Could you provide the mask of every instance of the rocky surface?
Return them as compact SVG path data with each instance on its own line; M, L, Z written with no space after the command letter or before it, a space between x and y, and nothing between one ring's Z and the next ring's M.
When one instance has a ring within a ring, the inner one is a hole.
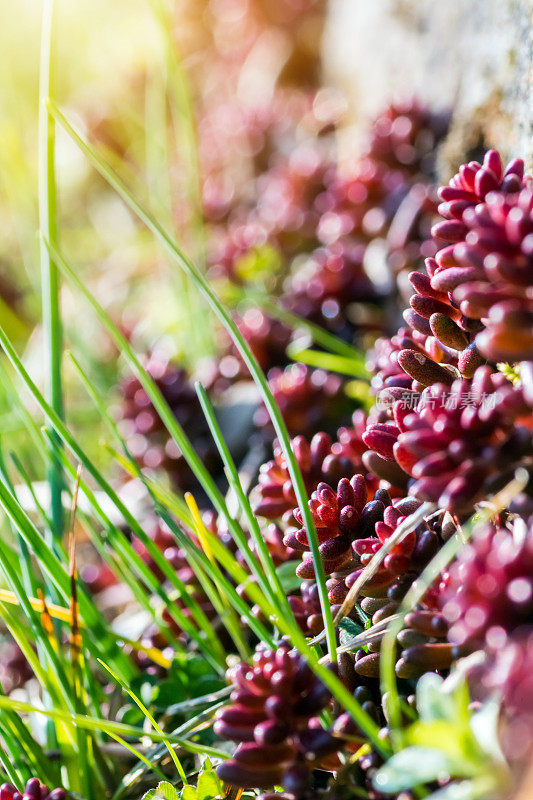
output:
M473 154L490 146L499 148L504 156L523 155L533 166L533 0L334 0L330 0L329 16L324 41L324 69L327 82L342 89L349 98L353 128L348 136L351 142L361 122L379 109L389 100L415 94L435 106L453 106L455 110L452 129L441 159L441 178L453 171L465 152Z

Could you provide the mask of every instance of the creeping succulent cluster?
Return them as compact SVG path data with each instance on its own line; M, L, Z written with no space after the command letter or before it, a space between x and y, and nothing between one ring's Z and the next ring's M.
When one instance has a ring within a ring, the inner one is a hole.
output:
M66 794L65 790L61 788L57 788L50 790L46 786L41 784L37 778L30 778L26 783L23 793L19 792L12 784L5 783L0 786L0 796L1 800L65 800Z
M379 331L383 324L379 311L380 295L363 267L364 245L342 240L314 251L306 263L286 282L284 304L292 313L328 328L341 338L351 340L356 332L358 335L375 330Z
M456 513L467 512L480 497L490 491L491 481L503 473L510 475L516 466L531 459L533 443L530 430L519 423L521 417L526 417L531 411L521 388L514 386L500 373L493 373L489 367L479 367L471 380L460 379L437 383L426 389L419 396L407 393L405 399L397 400L393 406L394 420L370 425L364 436L366 443L384 459L395 461L404 472L413 478L409 492L420 500L436 502ZM421 368L425 366L420 357Z
M515 524L515 531L504 528L487 528L475 535L474 539L462 550L457 561L451 567L448 585L442 596L442 611L450 626L449 638L463 653L483 648L495 651L502 648L515 631L526 626L533 626L533 532Z
M166 473L174 486L183 490L198 489L198 484L183 455L169 433L146 391L136 376L127 376L120 384L121 403L118 408L119 427L130 452L142 468ZM194 389L185 370L162 358L152 355L146 361L145 368L164 398L176 420L183 427L205 465L215 472L220 469L220 461Z
M362 343L386 327L383 313L384 293L369 276L366 265L366 248L377 236L386 238L386 251L391 269L397 272L416 265L421 256L434 256L437 249L430 237L431 222L437 206L435 192L430 182L433 171L436 144L446 132L448 115L434 114L414 101L390 106L373 124L364 153L345 171L336 162L328 136L290 140L286 126L280 125L279 109L253 116L253 140L267 142L273 130L283 130L283 144L273 151L266 167L256 173L249 197L238 197L230 190L228 202L212 200L222 224L218 224L211 240L210 275L215 279L223 278L243 288L265 272L265 262L272 258L274 250L282 255L266 282L270 291L280 292L279 301L286 309L334 332L340 337ZM263 369L285 365L288 340L281 342L279 326L262 326L262 339L256 351ZM223 358L219 369L229 382L247 377L246 369L229 344L229 359ZM310 414L314 413L310 397L306 407ZM254 331L248 338L254 350Z
M376 523L382 517L385 506L391 502L385 490L378 490L372 500L368 501L367 487L363 475L357 474L350 480L344 478L339 481L336 490L324 482L319 483L309 502L309 508L314 519L321 557L327 575L334 573L350 559L352 543L356 539L360 539L373 530ZM306 528L301 510L297 507L293 512L294 522L301 527L288 529L284 542L293 549L303 552L302 561L296 571L299 577L307 579L313 578L315 574Z
M260 646L255 653L252 665L241 663L230 671L229 678L234 687L230 705L218 712L214 728L216 733L225 738L240 743L232 758L217 769L219 775L225 782L247 789L253 788L268 789L281 784L285 790L300 797L305 795L309 787L312 763L338 749L335 739L318 724L312 724L328 703L330 694L301 656L282 643L275 651Z
M253 458L250 499L257 526L287 595L288 605L301 632L320 648L325 627L321 602L330 603L340 649L336 674L387 742L388 704L381 683L383 642L390 620L402 619L394 644L396 686L412 716L417 713L410 698L419 677L431 671L446 676L459 658L483 650L484 657L470 676L474 696L500 692L503 750L508 758L521 724L525 730L523 752L533 749L533 711L520 710L516 686L528 690L533 622L533 558L532 554L533 394L533 186L518 158L504 167L498 153L489 150L482 163L469 162L440 190L432 183L436 147L447 121L413 102L389 107L375 121L365 152L345 173L336 165L325 131L312 145L301 140L280 152L279 141L288 135L275 114L250 122L257 149L250 195L211 201L213 235L209 271L231 298L259 285L273 294L284 313L239 307L236 323L264 372L288 430L314 524L327 592L319 587L310 531L298 503L289 468L266 408L257 401L254 410L255 439L250 454L273 450L272 458L258 467ZM227 673L233 690L229 703L217 712L214 734L238 746L217 772L226 783L245 790L283 788L283 793L267 792L267 800L307 800L313 797L384 797L372 779L385 760L375 740L348 716L302 657L282 638L272 649L258 643L255 626L243 630L243 646L256 648L252 663L241 663ZM345 341L366 349L369 390L377 400L361 409L348 400L347 379L327 370L291 362L291 312ZM188 489L192 483L141 386L133 379L123 384L122 425L130 448L143 467L166 469L177 489ZM148 369L212 474L219 468L187 374L172 365L150 360ZM192 604L223 635L220 617L171 533L160 527L149 534L184 586L174 608L193 624ZM255 555L265 558L248 530L249 519L235 518L249 544L236 546L222 517L208 511L203 522L235 558L222 572L245 603L262 583L249 565ZM233 395L236 382L249 380L247 367L233 344L225 343L208 385L211 394ZM438 576L433 568L444 544L470 536L473 516L483 513L489 522ZM134 538L133 548L159 581L165 578L144 546ZM183 644L191 639L166 609L162 621ZM377 254L389 268L389 283L377 281L370 267ZM250 613L263 625L277 622L254 598ZM151 646L168 644L164 636L148 631ZM406 614L404 604L417 590L417 600ZM321 785L320 770L331 775ZM324 727L331 713L334 727Z
M366 428L366 416L360 409L352 415L351 426L338 428L337 440L333 442L329 435L323 432L315 434L309 443L303 436L296 436L290 445L297 461L309 496L321 481L334 485L342 478L350 478L357 473L363 473L367 487L371 490L378 488L376 477L371 472L366 470L362 457L366 450L366 446L362 438ZM296 503L296 497L282 449L277 441L274 444L274 458L260 466L257 486L254 491L256 499L254 510L260 516L270 520L284 517L288 513L289 518Z
M470 378L477 367L486 360L490 362L530 360L533 341L531 335L533 314L531 288L533 261L531 238L533 231L533 191L530 178L524 178L524 163L518 158L504 167L497 151L488 151L482 165L475 161L463 165L448 185L439 190L442 201L438 211L445 219L434 226L432 232L440 247L434 258L426 259L427 275L413 273L411 279L415 293L410 300L411 307L405 316L407 322L416 331L435 338L442 347L451 351L454 358L452 362L463 376Z
M353 474L354 468L353 460L345 454L338 455L334 454L332 441L329 435L323 432L314 435L310 443L302 436L295 437L291 444L292 450L298 463L306 487L309 493L320 480L331 480L335 481ZM290 512L296 504L296 497L283 452L277 441L274 446L274 458L261 466L256 491L257 501L254 507L255 512L260 516L270 520L283 517L286 512Z

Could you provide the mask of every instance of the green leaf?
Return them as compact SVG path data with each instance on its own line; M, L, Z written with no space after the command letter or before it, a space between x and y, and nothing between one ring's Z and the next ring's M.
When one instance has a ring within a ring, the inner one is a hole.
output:
M453 765L445 753L426 747L408 747L391 757L375 776L373 781L375 788L384 793L395 793L448 776L453 772Z
M465 753L465 745L470 737L470 730L463 730L460 723L454 723L442 720L436 720L432 722L415 722L407 731L406 738L409 743L415 746L421 746L429 749L433 748L437 749L449 759L457 762L468 770L468 759L474 755L470 752ZM460 769L456 774L465 774L464 769Z
M428 672L421 676L417 684L416 699L417 707L420 717L423 721L430 722L437 720L449 720L454 718L454 705L453 698L450 694L443 691L444 680L439 676L434 673Z
M161 781L157 787L157 793L166 800L179 800L179 795L177 790L173 785L166 781Z
M459 783L453 783L431 794L426 800L479 800L480 796L474 781L462 781ZM483 800L489 800L489 795L483 794Z
M494 699L491 699L482 706L471 718L470 727L474 737L482 750L498 762L505 760L499 744L498 726L500 711L500 703Z
M318 351L307 348L302 348L301 343L297 340L289 345L287 349L288 354L293 360L298 361L310 366L319 368L362 379L367 378L368 374L364 362L358 360L354 358L347 358L340 355Z
M280 579L283 590L288 594L299 589L303 581L296 574L296 568L299 562L297 561L288 561L277 567L276 571Z
M339 637L340 645L343 646L350 643L353 638L363 632L363 627L348 617L344 617L339 623L339 630L340 628Z
M273 247L269 243L258 247L253 247L236 261L235 270L238 276L245 282L252 281L263 281L269 278L279 271L282 265L282 261L280 253Z
M223 788L222 783L213 769L203 770L199 777L197 788L197 796L198 800L212 800L223 793Z

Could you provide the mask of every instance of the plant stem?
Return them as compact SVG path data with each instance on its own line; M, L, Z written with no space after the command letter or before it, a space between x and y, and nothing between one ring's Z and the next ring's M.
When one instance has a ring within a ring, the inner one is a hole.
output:
M52 407L62 419L63 407L61 372L62 336L59 302L59 273L45 241L57 243L57 219L55 165L55 122L46 105L52 95L53 79L52 48L53 0L44 0L42 22L39 97L39 222L41 237L40 251L42 290L42 309L44 336L46 344L48 365L46 392ZM51 453L48 473L52 527L50 534L50 545L61 539L63 527L62 492L62 471L57 458Z

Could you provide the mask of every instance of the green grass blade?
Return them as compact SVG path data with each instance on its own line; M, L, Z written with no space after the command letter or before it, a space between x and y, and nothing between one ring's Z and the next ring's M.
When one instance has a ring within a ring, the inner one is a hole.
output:
M48 547L42 538L38 530L2 482L0 482L0 504L4 509L9 518L20 533L65 602L69 602L70 594L70 578L62 563ZM117 646L116 642L103 619L86 593L81 591L79 597L80 612L85 624L93 629L95 637L95 641L113 664L127 675L131 675L133 670L132 665Z
M282 587L280 579L267 546L261 533L257 519L253 513L250 503L243 490L235 463L224 439L213 409L203 386L197 382L196 390L206 419L218 450L225 466L230 484L235 492L241 508L244 514L257 551L261 559L260 565L248 545L243 551L247 557L250 568L255 575L266 596L270 596L271 601L284 607L286 612L292 615L292 610L289 605ZM267 580L263 580L262 571L263 569Z
M233 340L261 393L283 451L306 529L312 555L329 653L332 661L336 663L336 641L332 615L327 593L326 578L313 518L307 503L307 492L297 461L292 451L288 431L263 373L248 345L230 314L200 272L180 249L171 236L132 195L120 179L100 157L74 130L54 103L49 103L50 113L84 153L93 165L163 245L205 296ZM105 313L71 268L61 259L61 268L70 281L81 291L103 321ZM57 261L58 252L49 244Z
M20 778L14 768L14 762L13 764L4 751L3 747L0 747L0 765L8 778L10 783L15 786L20 793L23 794L24 788L24 783ZM10 738L4 726L1 731L4 740L9 742ZM12 745L12 749L15 750L14 745Z
M19 533L15 531L19 546L21 558L21 566L23 582L27 593L36 597L36 584L33 572L30 554L26 543ZM0 443L0 478L8 488L12 494L16 493L6 468L2 450ZM18 459L11 454L11 457L17 469L22 476L36 503L36 500L31 483L23 471Z
M304 329L315 343L331 353L335 353L357 364L364 370L365 354L356 348L320 326L283 308L279 303L274 303L270 297L262 295L252 294L250 298L244 297L248 304L257 305L265 310L268 314L294 330Z
M55 122L47 107L47 103L53 92L53 52L52 48L53 0L44 0L43 8L39 94L39 224L42 238L40 248L42 287L42 309L48 361L48 394L51 405L59 416L63 416L62 380L61 375L62 337L59 298L59 272L44 240L57 244L57 225L55 159ZM63 531L63 513L61 496L62 486L61 470L56 460L52 457L49 467L49 479L51 495L51 515L53 523L51 542L61 539Z
M114 548L114 554L119 560L127 583L146 609L146 605L135 588L136 581L139 577L153 593L159 596L175 622L197 643L213 666L219 670L225 659L224 651L214 632L210 622L198 603L190 596L186 586L165 558L163 553L147 535L132 515L125 511L125 519L131 523L133 530L145 547L156 564L177 591L184 604L189 610L199 630L196 629L167 594L161 582L145 564L120 529L113 525L102 509L94 494L84 481L80 481L80 488L103 525ZM168 626L162 625L161 621L154 617L159 627L163 628L171 643L179 648L179 644ZM93 475L99 475L99 483L112 499L116 496L102 476L93 468ZM74 469L63 454L59 453L65 469L74 478ZM101 549L99 539L95 536L92 540L109 564L108 554ZM119 504L117 510L125 510L125 506ZM135 474L142 476L135 464L136 469ZM154 614L154 609L148 608L150 613ZM130 564L134 567L134 572L129 568Z
M194 734L204 729L212 724L215 711L222 707L223 703L217 702L208 709L203 711L177 728L173 733L177 735ZM138 779L146 772L146 768L141 765L136 765L127 773L121 781L114 794L111 800L119 800ZM151 763L156 763L165 755L166 749L163 745L156 745L148 754Z
M154 717L141 700L128 686L128 685L117 676L110 667L100 660L100 663L131 698L141 711L149 722L153 729L164 736L164 732L156 721ZM187 784L186 776L180 761L172 746L168 742L167 749L171 758L175 765L179 775L182 780L184 785Z
M134 738L139 741L146 737L155 742L162 742L177 745L189 753L211 756L215 758L228 758L228 754L210 746L201 744L171 733L167 734L132 726L112 720L101 719L78 714L73 714L56 709L45 709L29 703L0 695L0 709L8 709L27 714L35 713L43 715L57 721L78 726L90 731L100 731L105 734L115 733L122 736Z
M290 358L295 361L300 362L312 367L322 369L360 379L367 378L368 374L366 369L361 362L339 355L310 349L306 348L302 348L300 343L297 341L290 344L287 349L287 353Z
M45 414L54 429L77 460L97 482L108 496L134 533L148 549L158 566L179 592L183 592L183 584L178 577L161 552L150 539L134 517L122 502L116 493L79 446L76 441L53 410L47 403L29 376L1 327L0 329L0 341L12 364ZM61 579L61 584L68 597L68 576L56 557L45 548L38 532L19 506L15 504L9 512L18 528L31 537L32 545L53 581L57 583L58 575ZM111 644L110 637L105 635L99 614L86 596L82 593L83 608L99 628L103 643ZM126 668L127 659L119 651L112 658L114 666L122 660L122 669ZM114 641L112 646L116 650Z
M108 729L107 734L135 756L140 761L152 771L156 773L162 780L166 780L166 776L156 765L151 763L146 756L145 756L137 749L116 733L109 730Z
M37 454L45 467L47 466L48 454L43 442L38 426L32 416L23 403L14 385L11 374L8 370L4 359L0 359L0 384L10 404L26 429L31 440L33 455Z
M205 635L204 639L166 592L161 582L146 565L121 530L111 523L94 494L84 480L80 480L80 490L87 500L106 531L109 542L114 554L128 579L127 582L145 609L149 611L160 628L168 637L170 642L179 647L171 629L161 623L150 604L144 602L133 588L136 582L141 580L152 593L158 596L177 624L199 645L206 657L215 668L220 670L225 661L224 650L214 635L211 624L196 602L188 594L186 586L169 566L160 550L136 522L135 532L156 562L158 567L165 566L165 570L172 578L172 584ZM105 559L109 563L109 554L99 547L100 541L95 529L89 528L93 533L92 540ZM64 469L74 476L75 470L62 453Z

